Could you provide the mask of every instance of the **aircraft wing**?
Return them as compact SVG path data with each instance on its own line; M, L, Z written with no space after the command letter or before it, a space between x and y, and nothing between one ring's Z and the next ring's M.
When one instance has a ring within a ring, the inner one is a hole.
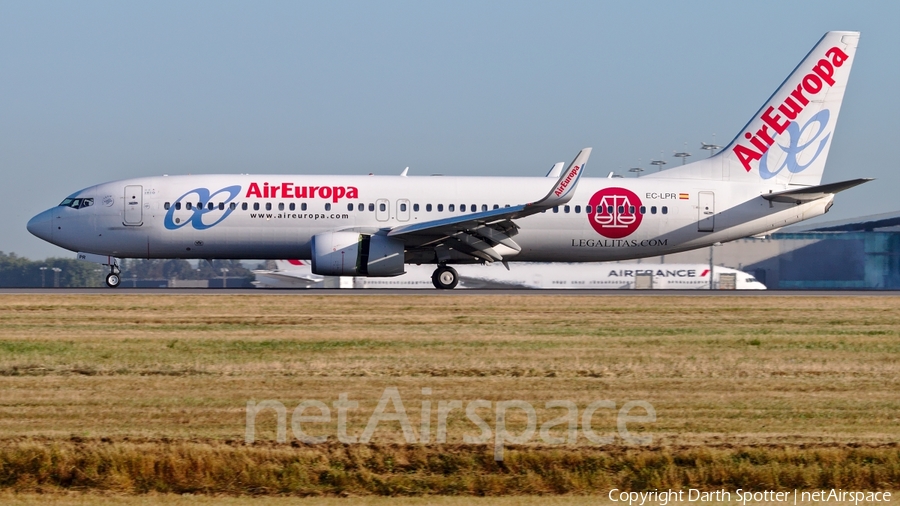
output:
M435 249L440 261L441 249L453 249L488 262L503 260L502 254L495 249L500 244L517 252L522 249L511 238L518 233L518 227L513 220L536 214L566 203L571 199L591 152L591 148L586 148L581 150L574 160L555 182L548 194L538 201L486 211L437 220L394 227L387 232L388 236L403 240L408 249Z
M828 195L834 194L867 182L873 180L870 178L860 178L841 182L807 187L762 195L763 198L770 201L786 203L794 203L798 204L820 199Z
M256 280L263 286L274 288L307 288L322 283L323 279L321 276L293 275L289 273L269 270L254 270L253 272L256 276Z

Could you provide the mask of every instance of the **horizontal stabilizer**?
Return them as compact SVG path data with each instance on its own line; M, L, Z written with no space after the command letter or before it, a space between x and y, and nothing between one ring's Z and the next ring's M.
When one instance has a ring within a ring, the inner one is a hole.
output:
M872 178L861 178L846 181L807 187L775 193L765 194L761 196L765 199L773 202L790 203L796 203L796 204L813 201L851 188L872 180Z

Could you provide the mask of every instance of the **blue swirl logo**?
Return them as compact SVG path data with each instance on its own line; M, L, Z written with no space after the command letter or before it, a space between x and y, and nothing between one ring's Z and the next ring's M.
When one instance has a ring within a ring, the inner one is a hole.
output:
M796 122L790 124L787 129L789 145L785 146L776 142L775 146L781 149L785 156L780 166L773 171L769 167L768 156L772 149L767 150L763 155L759 163L760 176L764 179L770 179L786 168L791 173L798 173L804 170L814 163L827 144L830 138L830 132L819 141L815 152L806 164L801 164L798 158L805 150L814 144L824 131L830 118L830 113L828 109L823 109L812 117L803 127L799 127ZM808 134L807 130L814 127L818 127L814 134ZM804 136L809 138L801 144L800 143Z
M230 215L233 210L229 205L240 193L241 189L240 184L224 188L212 193L207 188L198 188L188 191L171 204L165 216L164 223L165 229L176 230L190 224L195 230L206 230L218 224ZM227 198L216 203L210 207L214 200L222 194L227 194ZM190 195L191 199L182 205L183 201ZM219 202L224 206L224 210L218 208ZM215 217L218 213L222 214L216 219Z

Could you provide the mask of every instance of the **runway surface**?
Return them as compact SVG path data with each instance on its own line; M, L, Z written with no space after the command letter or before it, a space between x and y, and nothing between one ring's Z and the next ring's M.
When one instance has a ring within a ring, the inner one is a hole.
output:
M408 289L227 289L193 288L127 288L121 287L116 289L102 288L0 288L0 295L8 294L87 295L239 295L320 296L406 296L410 295L425 296L513 295L520 296L556 296L560 295L598 297L637 296L685 296L752 297L806 296L829 297L869 296L900 296L900 291L892 290L771 290L764 291L752 290L630 290L528 289L466 289L444 290Z

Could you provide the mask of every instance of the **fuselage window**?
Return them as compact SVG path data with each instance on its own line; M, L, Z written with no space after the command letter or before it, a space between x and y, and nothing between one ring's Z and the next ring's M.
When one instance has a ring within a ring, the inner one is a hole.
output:
M417 203L413 205L413 211L415 212L419 212L420 208L419 204Z
M639 211L641 215L646 214L646 206L640 206Z
M181 202L176 202L175 204L175 208L176 210L180 210L182 206L181 207Z
M253 203L253 210L258 211L260 206L258 202L254 202L256 203Z
M437 207L437 211L439 212L443 212L443 204L438 204Z
M285 207L283 202L282 202L278 204L278 210L283 212Z
M625 210L625 207L623 206L618 206L617 210L619 214L624 214Z
M505 204L504 207L507 208L512 207L508 204Z
M208 210L213 210L215 206L215 204L211 202L210 201L207 205Z
M204 206L202 202L198 202L196 205L196 207L198 210L202 210L204 207Z
M307 207L307 203L301 203L301 209L302 211L306 211L308 206Z
M375 209L374 204L370 203L368 206L368 210L371 212L374 212Z
M564 209L564 213L570 213L571 209L571 208L569 205L565 205L563 209Z
M575 213L580 213L581 211L581 206L579 205L575 205L574 208Z
M432 204L426 204L426 212L432 212Z
M269 211L272 209L272 205L271 202L267 202L266 205L266 210Z
M662 212L662 214L667 214L668 210L667 206L662 206L661 210Z
M631 214L635 214L635 206L630 206L629 209L629 213Z
M190 202L186 202L185 207L186 210L191 210L192 208L192 203Z
M331 203L326 203L325 205L325 209L326 211L330 211L331 209Z
M488 206L485 204L483 204L481 209L483 212L488 211Z
M587 205L585 208L585 212L588 214L592 213L593 208L592 207L591 205Z
M89 207L93 205L93 198L84 198L83 200L82 198L81 208Z
M365 210L365 206L363 203L359 203L357 206L357 210L360 212L364 211Z
M401 203L400 206L400 210L401 212L405 212L407 209L407 204L405 203Z
M650 210L651 214L656 214L657 212L657 207L655 206L651 206Z
M553 209L553 213L557 213L559 212L559 208L558 206L554 206Z
M461 212L465 212L466 210L466 206L465 204L461 204L460 206L460 210Z
M379 211L383 212L387 210L387 207L385 203L380 203L379 206Z
M167 210L171 209L170 208L170 203L168 202L167 201L164 205L164 209Z
M229 209L233 211L234 210L235 210L237 206L236 203L233 202L229 204Z
M244 212L245 211L248 209L248 203L245 202L241 204L241 208Z
M218 205L219 210L224 210L225 206L225 204L221 202Z
M289 205L289 209L290 211L294 211L296 208L296 204L294 203L290 203Z
M607 206L607 212L608 214L612 214L614 209L613 206Z
M453 204L449 204L448 207L448 211L450 212L454 212L455 210L455 205Z
M499 209L499 205L495 204L494 203L493 208L494 210Z
M347 207L348 211L353 211L354 209L354 205L351 203L349 203Z

